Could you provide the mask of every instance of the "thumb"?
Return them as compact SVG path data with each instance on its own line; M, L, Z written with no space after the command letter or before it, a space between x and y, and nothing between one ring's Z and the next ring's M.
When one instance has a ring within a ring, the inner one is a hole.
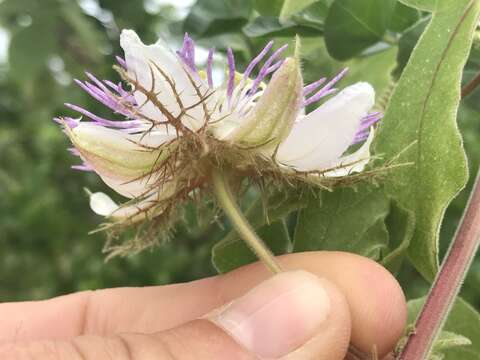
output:
M343 359L347 351L350 338L350 316L347 302L344 297L334 285L325 280L305 271L293 271L279 274L262 283L243 296L221 309L215 311L207 317L218 326L246 351L260 359L319 360L330 360Z
M0 346L0 358L44 360L58 358L68 360L80 359L89 360L113 359L118 360L148 360L152 359L173 360L277 359L294 360L342 360L346 354L350 336L350 317L347 302L334 285L309 273L302 271L293 271L279 274L260 284L241 297L198 320L192 321L175 328L153 334L122 334L110 339L93 336L83 336L68 342L17 344L6 347Z
M343 360L346 354L350 338L350 314L346 300L333 284L310 273L303 271L293 271L278 274L260 284L241 297L207 315L203 318L157 334L157 338L168 348L171 356L165 359L230 360L247 359L322 360ZM164 359L158 355L152 358ZM144 360L142 357L134 360Z

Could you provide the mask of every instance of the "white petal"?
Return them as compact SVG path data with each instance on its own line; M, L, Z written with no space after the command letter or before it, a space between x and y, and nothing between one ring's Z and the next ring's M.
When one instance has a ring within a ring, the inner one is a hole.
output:
M370 160L370 147L373 141L374 137L374 131L375 130L371 129L369 136L362 146L355 152L349 155L340 158L336 164L332 164L335 170L329 171L323 174L323 176L331 177L335 177L346 176L352 173L358 172L362 172L363 170Z
M145 217L146 213L141 216L138 216L154 204L152 200L159 195L155 194L148 198L131 205L118 205L107 195L101 192L91 194L90 199L90 207L96 214L114 219L115 220L128 219L133 220L131 219L139 220Z
M148 91L152 91L157 94L157 98L175 117L179 115L181 109L175 97L175 93L181 95L184 108L197 104L207 94L208 88L197 75L190 72L182 62L179 57L175 54L160 40L155 44L146 46L133 30L122 30L120 42L124 51L129 75ZM193 130L197 130L204 124L206 117L202 103L187 111L181 120L183 124ZM147 97L138 90L134 94L138 104L142 106L142 111L147 117L162 121L166 120L161 111L150 101L146 101ZM168 83L165 78L155 66L159 67L175 84L175 92ZM192 82L192 78L200 92L200 97ZM212 101L206 100L207 105L213 107ZM153 83L155 88L151 89ZM153 80L151 70L153 70Z
M117 220L126 220L133 222L139 221L149 217L151 218L160 214L164 210L164 206L162 206L161 201L167 199L175 194L176 187L174 183L171 182L164 185L162 191L155 191L141 200L118 205L106 194L99 192L90 195L90 207L97 214Z
M301 171L309 171L330 168L335 162L348 148L352 143L361 120L374 105L375 94L372 86L367 83L358 83L346 88L337 95L329 100L295 124L287 139L280 145L277 154L277 160L282 164L293 167Z
M104 183L121 195L131 199L143 196L148 191L150 187L154 182L154 178L153 176L149 178L148 176L137 180L129 181L124 181L110 178L106 176L101 176Z
M109 196L101 192L97 192L90 195L90 206L93 211L97 214L103 216L107 216L111 215L114 211L118 209L119 207Z

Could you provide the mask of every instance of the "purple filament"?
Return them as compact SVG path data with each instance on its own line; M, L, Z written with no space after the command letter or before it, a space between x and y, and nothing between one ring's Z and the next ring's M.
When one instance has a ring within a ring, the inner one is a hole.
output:
M285 60L283 59L281 60L280 60L273 65L268 68L267 70L267 74L269 74L275 71L282 66Z
M369 136L371 127L377 123L379 121L380 121L383 116L383 114L379 112L377 112L369 114L362 119L359 127L356 134L355 135L352 145L357 144L366 140Z
M125 60L121 57L120 56L116 56L116 60L119 65L125 69L127 69L127 64Z
M73 104L65 103L65 106L81 114L102 125L111 127L129 129L137 126L142 124L138 120L126 121L119 121L106 119L98 116L92 113L87 110Z
M324 77L304 87L303 91L303 95L305 96L309 94L315 90L326 81L327 78Z
M208 84L210 88L213 88L213 69L212 71L213 65L213 57L215 49L214 48L210 48L209 51L207 61L207 71L206 69L207 74L207 78Z
M263 48L263 49L249 64L246 69L244 73L244 80L248 79L251 73L256 66L265 56L270 50L275 42L271 41Z
M188 33L185 33L182 47L178 52L177 50L177 54L187 66L191 71L196 72L195 59L195 44L193 40L189 37Z
M87 82L82 82L76 79L75 82L79 86L92 97L115 112L130 118L135 118L135 114L132 113L132 110L127 107L127 105L134 106L136 102L132 94L126 91L122 88L110 82L103 83L90 73L86 73L89 78L94 84ZM116 89L118 94L114 94L106 87L108 86L114 90Z
M233 52L231 48L227 48L227 59L229 71L228 77L227 90L227 96L230 101L234 89L235 75L235 63L234 56Z
M72 129L78 126L79 122L79 120L74 119L70 117L65 117L61 118L55 117L53 120L57 123L61 125L65 125Z
M260 70L260 71L257 77L254 81L250 90L249 91L249 95L251 96L255 94L258 89L259 86L265 77L269 74L269 70L273 62L281 53L285 51L288 46L287 44L286 44L275 51L270 57L264 64Z
M82 165L74 165L70 167L75 170L87 172L91 172L95 170L89 165L85 163Z
M304 106L307 106L318 101L322 98L335 92L337 90L332 88L337 82L343 78L348 71L348 68L346 68L343 70L338 74L316 93L309 98L304 101Z

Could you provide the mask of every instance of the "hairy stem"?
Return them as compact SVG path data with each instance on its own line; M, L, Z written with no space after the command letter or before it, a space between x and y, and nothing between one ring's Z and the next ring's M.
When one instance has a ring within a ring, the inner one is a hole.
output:
M259 238L238 206L232 193L229 186L228 181L220 170L214 168L212 175L213 186L215 195L218 202L221 207L230 220L233 226L240 236L257 256L268 268L273 273L279 273L282 271L274 256L263 241Z
M427 359L437 335L441 330L452 307L480 243L480 172L479 170L467 207L450 248L444 260L441 268L431 289L424 306L416 322L415 331L409 338L399 357L402 360L416 360Z

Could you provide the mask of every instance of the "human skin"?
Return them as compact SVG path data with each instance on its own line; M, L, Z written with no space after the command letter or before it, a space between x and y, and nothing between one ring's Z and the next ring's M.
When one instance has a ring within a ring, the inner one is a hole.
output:
M403 333L406 321L406 304L402 290L391 274L375 262L353 254L337 252L310 252L286 255L279 258L282 267L287 273L273 279L263 265L258 263L243 267L227 274L182 284L137 288L121 288L81 292L44 301L0 304L0 359L17 360L39 359L86 360L213 359L264 359L268 358L341 360L345 357L349 344L365 354L372 354L373 348L380 357L389 353ZM237 318L239 313L248 313L246 324L249 331L256 327L254 341L224 319Z

